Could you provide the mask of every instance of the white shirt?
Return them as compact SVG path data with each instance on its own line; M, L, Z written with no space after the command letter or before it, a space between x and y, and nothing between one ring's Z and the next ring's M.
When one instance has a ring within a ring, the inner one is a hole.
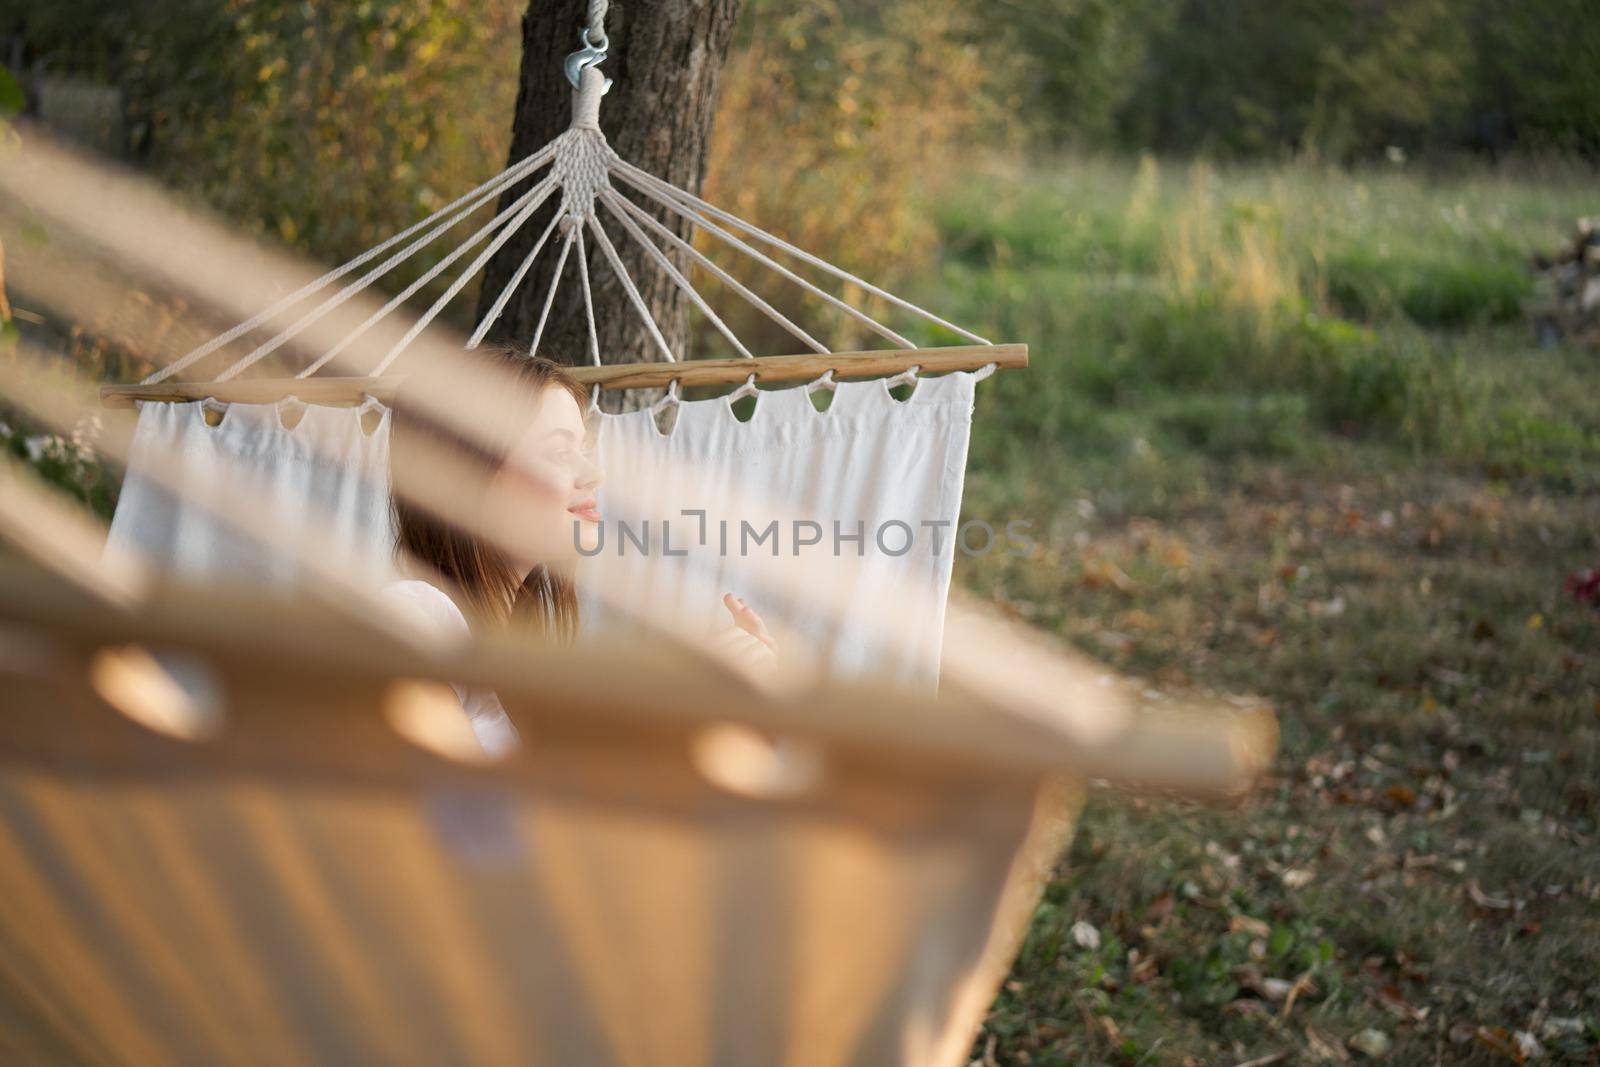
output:
M383 594L399 611L452 636L466 636L471 632L463 613L444 591L425 581L413 578L393 582L384 587ZM519 737L496 694L490 689L468 687L451 683L481 745L490 755L502 755L516 747Z

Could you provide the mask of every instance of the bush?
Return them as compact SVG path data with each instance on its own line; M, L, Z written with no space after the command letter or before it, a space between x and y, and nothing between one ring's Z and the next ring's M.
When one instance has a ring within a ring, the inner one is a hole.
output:
M1341 312L1369 321L1399 312L1421 327L1458 328L1471 325L1512 322L1521 318L1523 302L1532 294L1533 281L1522 265L1470 259L1471 253L1459 250L1450 258L1393 255L1363 247L1338 252L1327 260L1325 280L1328 295Z
M1155 404L1153 413L1158 428L1184 446L1221 460L1243 455L1283 457L1303 450L1310 437L1309 406L1304 396L1291 393L1276 393L1257 396L1222 394L1204 394L1175 397Z

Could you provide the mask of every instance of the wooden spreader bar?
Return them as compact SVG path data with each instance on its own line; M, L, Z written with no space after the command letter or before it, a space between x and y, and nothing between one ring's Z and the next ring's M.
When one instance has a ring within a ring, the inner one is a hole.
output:
M831 369L838 380L889 377L915 367L927 374L977 370L993 362L999 370L1027 367L1028 347L1022 344L1005 344L813 354L574 367L569 370L580 382L607 390L663 388L676 380L681 387L743 384L752 374L759 384L813 380ZM356 405L369 397L388 405L404 375L376 377L241 378L218 382L195 381L102 386L101 401L107 408L128 408L136 401L185 402L210 398L223 403L272 403L292 396L306 403L321 405Z

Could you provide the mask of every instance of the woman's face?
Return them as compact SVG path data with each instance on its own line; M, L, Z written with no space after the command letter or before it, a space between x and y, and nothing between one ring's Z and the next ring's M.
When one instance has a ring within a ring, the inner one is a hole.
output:
M565 388L553 385L545 387L536 415L492 483L507 507L503 517L509 524L508 531L525 549L529 570L536 563L576 560L580 549L593 553L599 538L598 488L604 475L594 460L586 423L575 397Z

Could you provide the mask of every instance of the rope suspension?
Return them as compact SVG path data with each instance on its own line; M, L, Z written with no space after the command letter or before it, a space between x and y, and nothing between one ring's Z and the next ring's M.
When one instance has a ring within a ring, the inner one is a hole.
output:
M661 273L741 359L758 358L688 276L697 269L819 357L835 356L824 343L641 205L655 205L735 256L770 272L901 350L919 350L910 338L794 269L804 266L975 345L992 346L987 339L871 283L619 158L598 124L601 101L611 82L600 69L610 47L604 26L609 0L590 0L579 49L565 57L565 73L575 88L571 126L547 145L422 220L152 374L140 384L146 388L167 381L205 357L299 308L301 313L213 378L218 383L237 377L431 245L520 182L533 183L341 339L298 371L296 379L307 379L330 367L339 375L385 376L410 346L542 207L554 200L558 208L470 335L468 347L480 345L544 253L557 256L528 350L536 355L570 259L576 257L590 363L601 368L589 253L593 245L602 269L611 273L662 360L675 363L684 357L670 345L624 262L617 243L637 248L644 262ZM455 274L443 290L373 366L355 365L350 352L364 335L431 283L453 269ZM669 252L688 261L681 269Z

